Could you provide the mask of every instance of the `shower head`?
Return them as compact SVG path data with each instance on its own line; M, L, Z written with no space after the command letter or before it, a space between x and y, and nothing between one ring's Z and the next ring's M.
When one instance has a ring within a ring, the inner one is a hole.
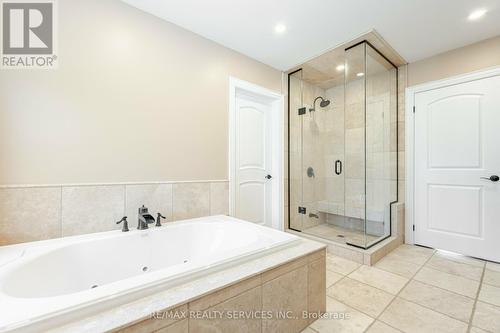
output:
M315 105L317 100L320 99L321 101L319 106L323 108L326 107L330 104L330 100L326 100L321 96L317 96L319 97L316 97L313 103L313 107L309 109L310 112L315 111Z
M324 108L325 107L329 105L330 104L330 100L322 100L320 103L320 107Z

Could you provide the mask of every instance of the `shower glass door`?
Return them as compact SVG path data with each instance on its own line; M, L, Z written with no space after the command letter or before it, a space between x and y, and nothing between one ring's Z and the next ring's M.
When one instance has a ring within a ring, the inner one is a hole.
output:
M332 121L327 118L332 116L329 111L331 105L325 94L325 90L304 80L302 69L289 77L289 100L290 106L289 125L290 136L289 145L289 154L290 158L289 167L290 190L289 194L290 204L290 227L295 230L304 231L314 235L325 235L325 230L321 227L325 222L325 215L321 209L325 191L325 142L326 128Z

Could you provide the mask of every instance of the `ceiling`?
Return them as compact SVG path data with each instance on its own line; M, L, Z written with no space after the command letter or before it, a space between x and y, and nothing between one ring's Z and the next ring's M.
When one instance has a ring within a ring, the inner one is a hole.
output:
M500 0L299 0L121 0L127 3L244 54L280 70L287 70L335 47L374 29L409 63L449 50L476 42L500 34ZM489 11L482 19L472 22L467 21L467 17L473 10L484 8ZM274 28L279 22L288 28L283 34L275 33Z

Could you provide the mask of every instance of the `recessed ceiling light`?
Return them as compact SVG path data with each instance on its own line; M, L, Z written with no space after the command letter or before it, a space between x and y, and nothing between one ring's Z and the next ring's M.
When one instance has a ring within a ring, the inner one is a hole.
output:
M468 16L468 20L473 21L477 20L483 17L487 12L487 10L485 9L479 9L474 11Z
M343 65L338 65L336 68L337 72L338 70L339 72L344 70L345 68L345 66Z
M356 76L361 77L365 75L363 72L360 72L356 74Z
M279 34L281 34L285 32L286 30L286 26L283 24L277 24L275 27L275 32Z

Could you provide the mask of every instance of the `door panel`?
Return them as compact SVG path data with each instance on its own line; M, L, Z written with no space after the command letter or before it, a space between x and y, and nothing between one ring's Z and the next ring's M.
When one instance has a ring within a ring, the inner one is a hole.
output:
M428 185L428 213L429 230L451 234L464 235L480 237L482 220L481 214L482 208L482 191L481 187L472 186Z
M240 168L255 168L265 170L266 156L265 157L266 149L265 145L266 135L266 119L265 110L248 105L242 105L239 110L239 148L244 150L240 155Z
M423 92L415 94L415 219L415 243L500 262L500 222L500 183L480 178L500 174L500 150L497 145L500 140L500 96L498 92L500 85L500 77L493 77Z
M240 195L239 199L243 203L239 205L238 218L260 224L265 224L266 220L266 184L262 181L251 181L247 182L240 183Z
M271 150L272 144L271 139L271 106L267 103L259 101L245 95L236 95L236 171L235 216L242 219L256 223L271 226L272 222L272 187L271 180L265 177L270 174L272 168Z
M436 102L431 103L428 107L429 119L428 125L429 129L428 139L429 145L429 167L434 168L474 168L480 166L480 155L481 149L480 144L480 108L482 96L476 95L463 94L444 98Z

